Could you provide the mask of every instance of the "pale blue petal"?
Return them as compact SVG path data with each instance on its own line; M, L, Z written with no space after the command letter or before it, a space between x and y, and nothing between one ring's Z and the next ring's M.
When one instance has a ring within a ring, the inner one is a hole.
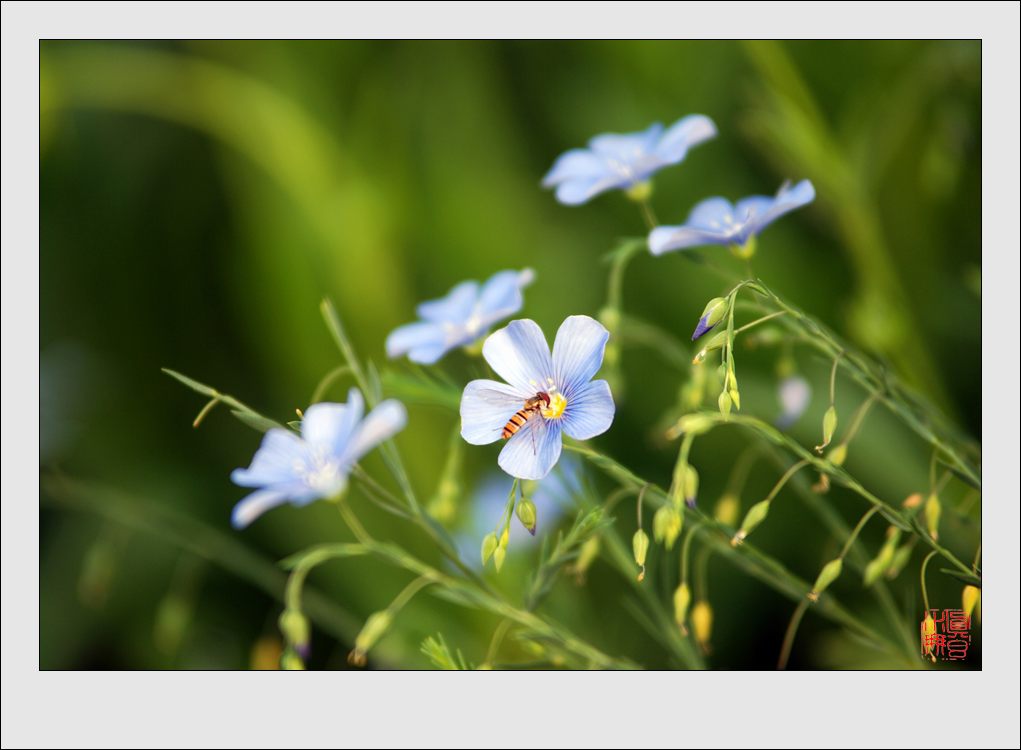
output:
M602 364L606 344L610 334L603 325L589 316L575 315L565 319L557 333L552 356L555 382L570 402L575 391L591 380Z
M391 332L387 338L385 346L388 357L393 358L400 357L414 350L431 349L444 346L446 339L446 335L442 325L434 322L416 322L400 326Z
M687 226L660 226L649 233L648 242L650 252L654 255L661 255L667 252L712 244L728 244L730 240L730 234L691 228Z
M721 197L711 197L700 202L691 211L686 222L688 227L722 233L733 227L736 222L734 206L727 200Z
M808 180L804 180L791 187L781 187L775 198L770 201L771 205L761 204L754 204L755 213L749 223L748 234L756 234L782 215L812 202L815 197L814 185ZM742 201L739 207L746 202Z
M539 480L546 476L559 459L562 447L562 439L559 424L534 417L530 421L509 439L499 455L498 464L506 472L512 476L529 480Z
M424 320L437 323L451 322L456 323L463 323L470 315L478 298L478 283L474 281L466 281L455 286L445 297L421 303L416 309L418 316Z
M677 163L684 159L688 150L692 147L714 137L717 133L716 127L713 121L706 116L697 114L685 117L679 120L666 131L659 140L655 150L656 155L666 164L672 164Z
M425 365L431 365L436 363L450 350L464 344L470 343L478 337L465 334L461 336L452 336L443 341L423 344L414 347L408 353L408 359L413 362Z
M595 153L604 158L622 164L633 163L650 153L662 134L663 126L659 123L654 123L644 131L625 134L608 133L595 136L589 142L589 146Z
M357 427L343 455L342 463L347 466L351 466L375 446L391 437L404 428L407 420L407 414L404 405L397 400L389 399L378 404Z
M561 155L543 179L542 185L548 188L566 180L593 179L602 175L608 170L604 160L587 149L572 149Z
M520 393L533 393L546 390L552 382L553 367L548 345L540 327L532 320L524 319L513 321L487 338L483 346L483 355L493 370Z
M521 394L510 386L496 381L482 379L469 382L464 390L460 406L461 424L461 435L468 443L476 445L485 445L500 439L503 428L512 415L523 406L525 400L534 394Z
M301 425L302 437L310 446L319 445L329 446L329 452L337 457L343 451L364 412L364 403L361 393L352 387L349 392L347 404L327 403L317 403L305 410Z
M623 177L615 173L608 173L605 175L592 178L583 178L567 180L558 185L555 194L557 200L561 203L567 205L581 205L597 195L610 189L626 186L632 184L633 180L627 177Z
M595 380L587 383L574 393L565 410L563 417L563 429L569 436L578 440L586 440L603 433L610 428L615 414L615 406L609 386L606 380Z
M522 289L530 284L534 279L535 275L533 269L525 269L521 271L502 271L495 274L484 284L480 292L477 305L477 313L486 320L498 320L518 312L523 305Z
M237 503L232 512L231 522L235 529L243 529L265 512L286 502L287 498L285 494L274 489L263 489L252 493Z
M245 487L259 487L269 485L289 483L295 480L297 475L296 466L303 465L309 455L307 444L297 435L289 430L281 428L272 428L264 436L260 446L247 469L237 469L232 472L231 479L235 484Z

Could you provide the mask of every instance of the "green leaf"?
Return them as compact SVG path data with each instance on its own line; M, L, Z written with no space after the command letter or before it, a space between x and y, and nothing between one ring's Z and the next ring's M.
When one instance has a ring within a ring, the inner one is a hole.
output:
M978 588L982 589L982 583L981 578L973 574L966 573L957 569L943 568L939 568L940 572L950 576L966 584L972 585Z
M247 426L260 432L265 432L270 429L283 427L278 423L254 412L250 412L234 409L230 411L237 419Z
M169 368L161 368L162 372L170 376L192 390L211 398L219 397L220 394L214 389L210 387Z

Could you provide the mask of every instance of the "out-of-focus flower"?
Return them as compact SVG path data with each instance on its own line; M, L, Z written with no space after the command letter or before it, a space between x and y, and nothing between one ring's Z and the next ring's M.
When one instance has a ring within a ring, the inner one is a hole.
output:
M321 498L335 498L345 490L349 473L358 460L374 447L403 429L406 422L406 410L400 402L392 400L383 401L363 419L364 405L360 391L351 388L347 403L318 403L306 409L301 424L301 436L282 428L273 428L267 432L249 467L232 471L231 478L236 485L258 489L239 502L233 510L232 523L237 528L244 528L266 511L286 502L301 506Z
M543 481L530 490L530 496L536 508L538 536L532 536L519 522L510 523L508 547L511 553L531 548L545 530L551 529L562 516L575 504L577 495L582 491L583 469L579 461L571 455L566 455ZM511 481L505 474L494 470L480 484L466 507L470 509L466 525L454 535L454 539L461 559L474 568L480 568L482 562L479 552L480 541L501 517L506 506ZM497 537L493 534L493 545L495 549Z
M585 203L596 195L611 189L631 189L642 184L661 168L682 162L689 149L716 135L716 128L711 118L696 114L682 118L665 130L661 123L653 123L646 131L624 134L603 134L593 137L586 148L572 149L561 155L543 179L543 188L556 188L555 194L558 201L567 205L577 205Z
M421 320L398 327L387 337L386 350L389 357L394 358L406 355L411 361L422 364L433 364L454 348L470 345L487 333L492 325L520 311L523 305L522 289L534 281L534 273L530 268L519 271L510 270L498 272L481 285L476 281L461 282L444 297L422 303L415 309Z
M779 385L778 394L781 407L781 413L776 420L777 427L781 429L788 429L799 419L806 410L811 400L811 387L806 379L799 375L791 375L782 379Z
M499 466L510 475L523 479L542 479L558 461L562 447L562 431L578 440L586 440L605 432L612 423L615 407L608 383L603 380L591 380L602 364L608 332L599 322L587 316L571 316L559 327L552 355L541 328L532 320L516 320L489 336L483 346L483 355L489 364L508 384L490 380L473 380L465 387L460 406L462 436L469 444L484 445L503 438L507 441L498 459Z
M781 216L812 201L816 195L810 180L803 180L795 185L784 184L775 196L750 196L739 201L736 205L721 197L711 197L696 205L683 225L658 227L649 232L648 243L652 254L659 255L672 251L707 245L728 245L737 248L746 248L744 255L750 255L750 242L767 226Z

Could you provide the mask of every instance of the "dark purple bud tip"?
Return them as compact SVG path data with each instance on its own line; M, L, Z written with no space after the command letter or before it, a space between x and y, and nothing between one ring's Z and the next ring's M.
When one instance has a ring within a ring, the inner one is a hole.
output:
M536 532L536 526L534 525L528 528L529 533L533 536L535 536Z
M710 325L708 313L700 319L696 328L690 340L694 341L701 337L715 326L715 323L711 324Z
M301 658L304 661L308 659L311 653L311 646L310 641L302 644L294 644L294 650Z
M696 498L692 497L693 498L686 498L686 504L689 508L694 509L696 506Z

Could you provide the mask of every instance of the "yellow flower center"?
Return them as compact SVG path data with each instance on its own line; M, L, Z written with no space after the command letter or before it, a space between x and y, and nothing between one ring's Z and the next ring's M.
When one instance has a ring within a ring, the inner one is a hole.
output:
M563 414L567 405L567 400L561 393L551 393L549 405L541 411L543 417L547 419L559 419Z

